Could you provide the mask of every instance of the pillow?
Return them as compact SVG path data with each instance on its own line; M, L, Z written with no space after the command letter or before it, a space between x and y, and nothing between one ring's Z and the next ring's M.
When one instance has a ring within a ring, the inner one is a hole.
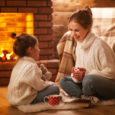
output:
M112 25L111 25L107 28L102 37L103 40L108 43L108 44L112 49L115 53L115 24L114 24Z
M111 47L114 52L115 52L115 8L91 8L93 16L93 26L92 28L93 32L94 32L106 42L107 42L107 44Z
M95 33L99 36L103 36L103 34L106 30L108 27L109 26L115 24L115 8L91 8L93 16L93 27L92 28Z

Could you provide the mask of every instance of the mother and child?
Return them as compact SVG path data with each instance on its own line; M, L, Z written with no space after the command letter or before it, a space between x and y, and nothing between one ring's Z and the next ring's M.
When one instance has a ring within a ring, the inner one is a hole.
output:
M66 76L61 77L57 80L59 83L61 87L70 97L76 97L81 99L82 95L89 96L94 96L98 98L103 100L115 98L115 54L109 46L102 40L95 35L92 31L92 27L93 21L91 9L88 7L85 8L80 10L76 12L70 17L68 27L68 32L64 34L64 35L60 40L57 46L57 49L60 57L67 56L68 60L66 60L65 65L68 61L69 63L69 58L75 57L74 58L75 60L74 66L79 69L76 71L73 70L73 74ZM14 33L11 36L17 40L14 43L13 49L15 53L19 57L12 71L11 78L8 87L8 102L12 105L16 106L17 105L22 105L39 103L44 101L44 97L50 95L55 94L59 95L60 93L59 87L54 84L56 83L46 80L51 77L51 74L46 67L42 66L38 66L35 60L38 60L40 51L39 48L39 44L38 39L34 36L27 34L24 33L19 36ZM75 50L70 50L69 52L65 52L64 47L68 47L66 49L70 48ZM68 44L70 41L70 45L73 44L73 46L69 46ZM69 65L73 65L71 64L65 66L70 68ZM64 55L65 53L69 53L68 54ZM74 61L70 61L72 63L74 62ZM78 45L74 45L74 43L76 44Z

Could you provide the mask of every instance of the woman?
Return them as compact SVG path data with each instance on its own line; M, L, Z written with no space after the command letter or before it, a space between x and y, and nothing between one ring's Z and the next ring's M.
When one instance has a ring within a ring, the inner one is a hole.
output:
M80 97L83 95L88 96L95 96L99 98L100 99L108 99L115 98L115 55L114 53L108 45L102 40L95 35L92 31L92 26L93 22L92 13L90 9L91 8L86 7L85 9L80 10L76 12L70 17L69 22L68 29L70 33L70 36L73 37L77 44L75 51L76 58L75 67L79 68L79 71L75 72L73 72L73 75L76 80L80 81L82 82L74 82L72 78L73 77L65 77L61 78L60 83L61 88L66 92L69 96Z
M40 69L40 66L39 68L35 60L38 60L39 56L39 52L40 52L39 48L39 44L38 39L34 36L27 34L24 33L19 36L18 36L14 33L13 32L12 37L16 39L16 40L14 43L13 49L16 55L18 55L19 59L17 60L16 64L13 69L8 87L8 101L11 105L15 106L22 105L33 104L37 103L42 102L44 101L44 97L53 94L59 94L59 89L58 87L54 85L54 83L45 79L46 78L52 75L51 73L47 71L47 68L43 67L43 64ZM46 80L43 80L44 79Z

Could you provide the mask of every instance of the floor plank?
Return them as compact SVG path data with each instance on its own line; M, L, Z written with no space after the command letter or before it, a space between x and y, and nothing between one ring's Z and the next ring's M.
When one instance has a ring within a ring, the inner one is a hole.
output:
M40 115L38 114L43 115L47 115L45 114L50 115L115 115L115 105L113 106L99 106L85 109L69 110L51 110L43 112L30 113L26 113L26 114L13 107L10 106L10 104L8 104L7 97L7 87L0 87L0 115Z

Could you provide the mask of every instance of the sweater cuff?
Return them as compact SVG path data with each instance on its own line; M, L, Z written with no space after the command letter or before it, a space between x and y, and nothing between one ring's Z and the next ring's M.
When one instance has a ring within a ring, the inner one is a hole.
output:
M54 85L54 82L50 81L46 81L46 82L48 85L49 86Z

